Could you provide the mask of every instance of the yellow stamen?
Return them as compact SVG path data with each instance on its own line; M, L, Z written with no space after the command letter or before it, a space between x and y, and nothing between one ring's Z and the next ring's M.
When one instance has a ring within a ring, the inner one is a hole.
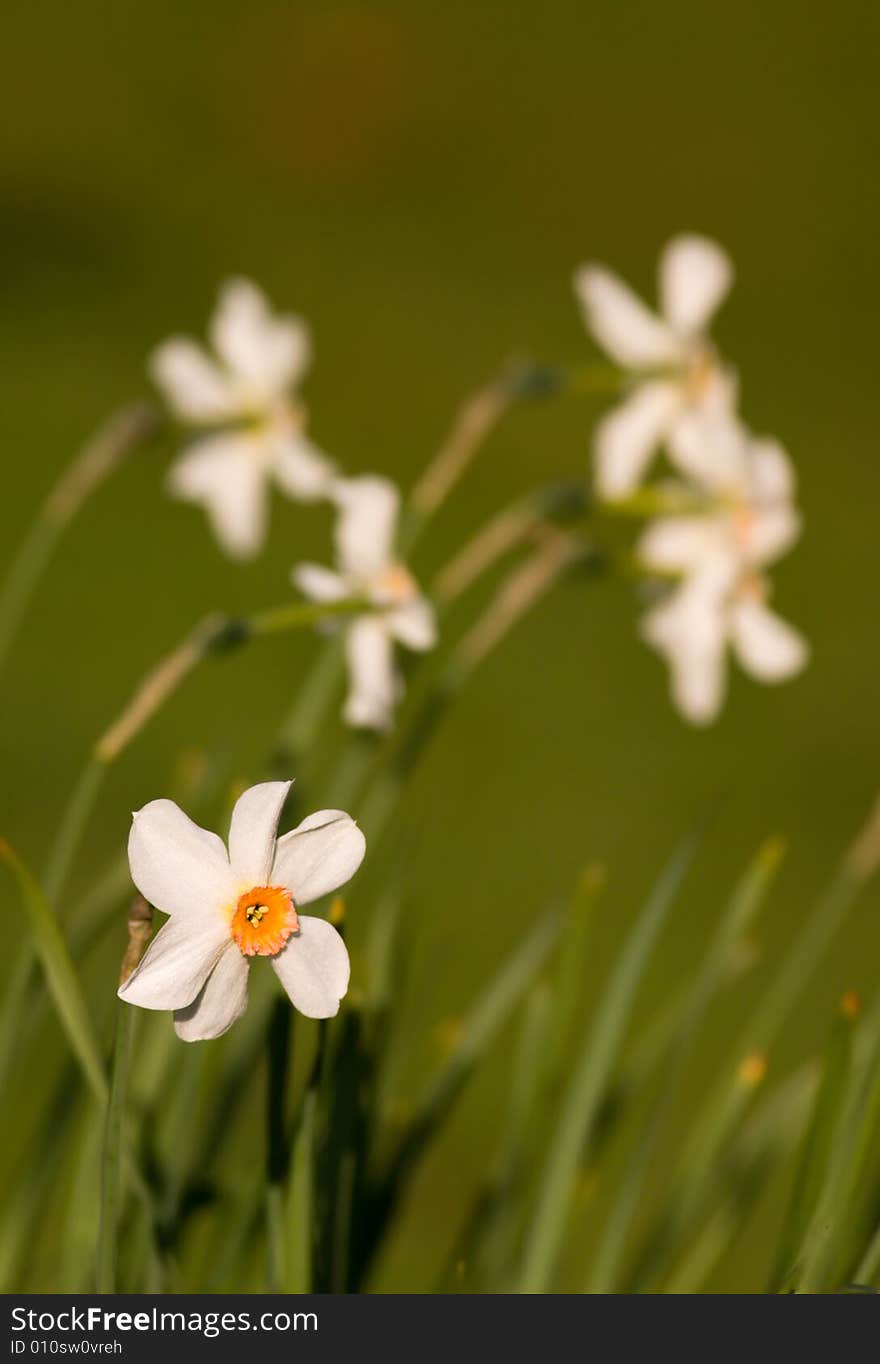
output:
M259 955L271 956L280 952L291 935L298 931L299 924L292 896L284 887L264 887L251 888L239 898L231 923L231 934L244 956Z

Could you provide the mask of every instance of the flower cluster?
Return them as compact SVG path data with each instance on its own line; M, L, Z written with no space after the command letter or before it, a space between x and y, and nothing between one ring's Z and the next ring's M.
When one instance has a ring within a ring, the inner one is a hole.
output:
M694 723L709 722L722 706L728 646L751 674L770 683L790 677L805 664L806 646L800 635L769 609L766 569L791 547L800 531L791 463L777 441L755 438L738 417L738 384L707 335L708 322L730 287L733 269L721 248L701 237L685 236L670 242L660 261L660 315L653 315L625 285L601 266L580 269L575 283L590 333L621 369L627 390L620 404L598 424L595 439L595 482L600 501L611 508L654 512L636 547L641 567L671 587L642 620L642 636L668 660L677 707ZM204 506L221 546L234 557L252 557L265 541L270 486L302 502L328 501L335 507L335 568L304 562L292 568L292 583L309 601L340 609L350 681L344 716L352 726L388 729L402 685L394 660L395 644L425 652L436 644L435 610L395 551L401 500L396 486L381 476L347 477L305 437L305 409L295 392L310 358L309 334L301 319L274 316L263 294L250 281L234 280L223 286L210 329L213 355L188 338L172 338L152 358L152 372L178 419L197 433L170 471L172 494ZM186 1041L220 1036L245 1009L250 959L266 955L295 1006L312 1018L332 1017L348 986L349 965L344 942L330 922L302 915L301 907L347 882L362 861L365 839L348 815L332 809L310 817L280 839L275 833L290 782L269 782L246 791L232 813L228 852L218 837L195 826L170 800L154 801L135 815L129 845L132 878L146 899L170 917L120 991L121 997L143 1007L173 1010L177 1032ZM663 480L646 482L661 451L669 464Z
M699 236L680 236L667 245L659 264L660 315L654 315L628 287L602 266L589 265L576 272L575 285L589 332L626 374L628 382L624 400L600 422L595 435L595 483L599 497L612 506L637 502L657 453L665 452L672 476L652 485L650 505L660 513L640 539L637 554L645 570L675 583L642 620L641 635L668 661L675 704L687 719L701 725L715 719L723 700L728 645L744 668L761 681L778 682L795 675L806 663L807 647L801 636L769 609L767 568L791 547L800 533L800 520L794 505L795 480L788 454L775 440L754 438L739 417L737 376L722 361L707 332L709 321L729 289L734 272L721 247Z
M359 608L343 624L351 681L344 714L351 725L381 730L389 727L402 684L392 655L395 641L415 651L432 648L436 634L433 609L394 552L400 497L393 483L375 476L347 478L305 436L306 411L295 391L311 358L309 333L301 318L274 316L262 292L248 280L234 279L223 285L209 331L215 356L187 337L172 337L157 348L151 359L152 374L178 420L198 433L171 468L168 485L172 495L203 505L222 548L234 558L252 558L262 547L266 534L270 486L301 502L330 501L337 509L336 549L339 573L307 564L293 570L293 583L317 603L357 598Z

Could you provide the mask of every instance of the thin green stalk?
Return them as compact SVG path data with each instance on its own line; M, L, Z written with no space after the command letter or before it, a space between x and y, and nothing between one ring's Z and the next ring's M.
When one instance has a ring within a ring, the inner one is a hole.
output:
M565 1231L575 1175L583 1160L629 1020L636 993L658 937L696 851L697 839L694 835L679 848L665 868L628 937L602 999L596 1019L588 1033L550 1141L525 1244L517 1291L532 1293L547 1291Z
M116 1032L111 1074L109 1100L106 1112L101 1177L101 1198L97 1261L96 1288L99 1293L113 1293L118 1291L117 1257L124 1143L125 1102L133 1023L133 1010L122 1001L118 1001L116 1012Z
M774 980L748 1018L733 1049L733 1059L710 1090L693 1123L656 1230L643 1259L636 1286L641 1289L659 1273L669 1247L683 1239L713 1188L717 1163L766 1073L766 1055L805 985L819 965L864 884L876 871L880 854L880 802L870 814L865 826L846 854L841 867L801 927Z
M791 1075L760 1103L751 1117L739 1131L719 1180L720 1203L710 1213L704 1225L677 1243L676 1248L682 1252L680 1258L674 1263L663 1289L666 1294L691 1294L699 1292L742 1228L768 1174L778 1159L790 1151L796 1134L802 1127L812 1094L814 1078L810 1067L802 1067Z
M563 1062L582 1010L584 972L595 923L597 907L606 883L605 869L594 862L587 866L580 875L571 899L567 921L560 944L553 991L554 1007L548 1056Z
M542 967L558 937L559 921L557 914L550 914L539 920L533 930L507 961L462 1022L456 1045L440 1070L429 1082L417 1104L413 1118L390 1163L395 1175L411 1164L416 1155L421 1153L426 1139L438 1126L478 1062L482 1058Z
M266 1158L267 1240L269 1251L268 1277L271 1291L281 1291L287 1278L283 1183L288 1171L289 1153L286 1112L288 1079L290 1063L292 1012L285 997L276 1001L269 1021L266 1105L266 1123L267 1139Z
M60 1269L55 1289L69 1293L85 1293L93 1290L95 1283L95 1251L98 1238L100 1209L96 1207L95 1190L100 1184L102 1152L104 1133L100 1124L96 1123L91 1103L81 1104L77 1130L65 1141L56 1128L55 1139L60 1145L74 1148L74 1158L69 1190L65 1197L64 1223L60 1238Z
M461 1022L455 1044L438 1072L430 1079L414 1107L413 1114L400 1136L391 1136L384 1150L375 1158L370 1197L356 1228L361 1246L359 1283L364 1281L406 1182L429 1142L442 1125L463 1088L521 1002L546 963L557 939L560 925L557 913L549 913L539 920L531 932L507 960Z
M854 1072L835 1134L824 1179L802 1247L797 1282L797 1293L814 1293L838 1288L849 1224L866 1158L874 1143L880 1118L880 1006L867 1021L862 1053L853 1068Z
M293 1145L289 1188L284 1216L284 1227L286 1259L286 1278L283 1290L288 1293L310 1293L313 1287L313 1252L315 1207L314 1186L317 1098L316 1090L310 1086L305 1095Z
M468 1273L469 1280L490 1289L506 1283L513 1268L517 1235L523 1211L516 1194L527 1177L535 1146L533 1126L535 1114L540 1108L547 1053L552 1046L555 998L547 982L539 979L532 988L523 1008L520 1034L513 1061L507 1108L495 1170L488 1188L479 1203L468 1238L454 1259L472 1266Z
M153 406L140 402L123 407L105 423L68 466L46 499L12 562L0 592L0 672L6 663L12 645L38 585L65 530L86 500L129 455L155 437L162 425L161 415Z
M566 390L573 392L617 392L623 381L622 372L604 363L569 371L528 361L513 361L503 368L499 375L469 397L458 410L447 438L413 489L409 501L401 546L408 554L418 538L472 464L476 455L508 410L519 401L545 398Z
M677 1089L705 1013L729 971L731 957L746 933L764 901L780 864L783 848L778 839L762 845L736 889L720 919L696 979L673 1047L660 1097L645 1127L620 1186L590 1274L587 1291L593 1294L614 1292L620 1264L632 1223L643 1196L644 1185L663 1125L672 1108Z
M42 511L32 525L9 570L0 595L0 670L2 670L39 582L47 568L62 532L62 526L47 519Z
M776 1268L771 1285L771 1291L782 1291L797 1270L797 1253L804 1240L819 1197L828 1168L834 1137L850 1074L854 1023L859 1009L846 996L826 1048L820 1083L818 1087L812 1113L801 1142L796 1174L778 1251Z
M102 1107L107 1103L108 1089L102 1051L77 972L61 932L59 923L35 879L5 841L0 840L0 857L11 870L18 884L24 908L32 930L37 952L45 973L48 987L70 1046L80 1065L91 1090Z
M46 1109L45 1118L30 1142L29 1158L4 1195L0 1225L0 1293L22 1292L29 1287L37 1289L45 1285L31 1285L28 1277L32 1254L32 1242L45 1202L60 1179L60 1168L66 1148L68 1125L75 1111L78 1087L72 1082L69 1070L65 1070L56 1084Z
M720 1260L731 1241L739 1223L737 1199L732 1197L723 1202L688 1247L685 1255L667 1282L665 1289L666 1295L688 1295L696 1293Z
M81 773L59 821L46 867L45 880L45 894L50 905L57 906L65 886L77 851L98 797L106 772L106 765L95 757L91 756Z
M298 763L300 756L309 751L316 737L320 734L331 699L341 687L344 669L344 662L341 641L337 635L322 642L317 660L298 689L294 703L279 731L275 746L284 756L285 765L289 766L291 760Z
M880 1275L880 1224L879 1222L857 1266L855 1280L856 1284L873 1285Z
M385 828L405 783L449 708L473 675L527 613L583 557L583 549L571 536L549 527L533 555L510 571L481 616L458 644L441 675L415 697L406 721L378 748L365 793L361 793L360 821L375 844Z

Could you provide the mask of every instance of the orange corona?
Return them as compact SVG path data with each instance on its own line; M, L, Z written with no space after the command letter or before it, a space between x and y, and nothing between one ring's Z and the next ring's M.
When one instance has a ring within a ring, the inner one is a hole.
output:
M271 956L280 952L291 935L298 931L298 920L292 896L285 888L276 886L253 887L239 897L231 922L231 934L244 956L261 955Z

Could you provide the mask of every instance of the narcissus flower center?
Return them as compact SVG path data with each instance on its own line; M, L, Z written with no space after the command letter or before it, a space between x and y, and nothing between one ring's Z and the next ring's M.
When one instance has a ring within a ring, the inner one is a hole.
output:
M253 887L240 896L231 920L231 934L244 956L261 955L272 956L280 952L291 935L298 931L299 924L292 896L284 887Z
M687 366L684 377L684 386L687 398L692 402L698 402L705 397L713 382L716 371L715 359L710 349L701 346L695 352Z
M758 515L755 508L746 503L734 508L731 514L731 524L734 538L743 548L748 546L758 525Z
M406 567L398 562L389 566L374 582L373 590L376 597L382 604L403 605L417 598L419 594L418 586Z

